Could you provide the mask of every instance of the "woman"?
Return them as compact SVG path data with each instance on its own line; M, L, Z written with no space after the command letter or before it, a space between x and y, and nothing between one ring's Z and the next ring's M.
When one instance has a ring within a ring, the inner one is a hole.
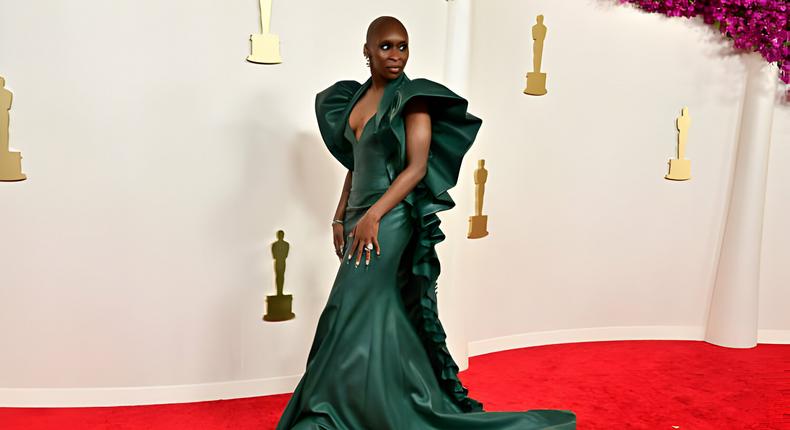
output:
M435 287L440 265L433 247L444 238L436 213L455 206L447 191L456 184L462 158L474 140L482 121L466 112L468 102L441 85L425 79L410 80L403 72L409 55L407 31L396 18L379 17L370 24L363 50L372 74L363 85L355 81L340 81L317 95L316 108L320 132L330 152L349 170L333 222L335 252L342 261L327 303L321 315L304 374L281 418L276 430L297 429L369 430L474 429L575 429L575 415L569 411L539 410L524 412L484 412L480 403L470 398L457 376L458 368L445 346L445 335L437 313Z

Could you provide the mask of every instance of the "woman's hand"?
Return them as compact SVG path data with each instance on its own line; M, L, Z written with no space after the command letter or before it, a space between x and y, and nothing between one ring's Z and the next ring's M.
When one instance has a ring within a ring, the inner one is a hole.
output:
M349 235L353 240L348 257L349 261L356 252L355 266L359 265L363 251L366 255L365 265L369 265L371 257L372 250L367 248L367 244L372 244L375 250L377 255L381 255L377 237L379 226L379 218L367 211L359 220Z
M342 224L336 223L332 223L333 235L333 239L335 251L338 257L342 262L343 252L343 248L345 244L344 232L344 228Z

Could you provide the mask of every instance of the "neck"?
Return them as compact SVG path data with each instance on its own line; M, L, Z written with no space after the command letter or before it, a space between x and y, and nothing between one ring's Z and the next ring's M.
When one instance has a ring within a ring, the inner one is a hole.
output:
M371 84L371 88L376 91L383 90L386 86L389 81L388 80L381 77L380 76L372 75L371 78L372 79Z
M400 72L402 73L397 77L391 80L389 80L380 76L372 74L371 77L371 89L378 91L384 90L389 83L393 81L397 80L401 78L404 72Z

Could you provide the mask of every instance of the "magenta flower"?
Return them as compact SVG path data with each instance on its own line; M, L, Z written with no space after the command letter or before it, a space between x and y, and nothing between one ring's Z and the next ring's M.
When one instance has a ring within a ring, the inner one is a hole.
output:
M769 62L778 64L782 81L790 84L790 25L788 0L619 0L620 3L630 3L648 12L659 13L669 16L693 17L700 16L705 23L716 26L721 33L733 40L733 45L736 49L759 52Z

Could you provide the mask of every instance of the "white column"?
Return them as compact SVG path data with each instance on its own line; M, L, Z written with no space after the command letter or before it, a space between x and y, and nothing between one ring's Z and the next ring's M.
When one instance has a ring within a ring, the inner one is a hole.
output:
M463 96L467 95L471 48L471 0L448 0L447 29L444 76L445 84L454 91Z
M757 345L757 334L760 260L764 206L772 120L777 86L777 70L754 53L747 58L747 80L744 93L737 145L737 151L730 198L705 337L707 342L722 346L737 348L748 348Z
M438 300L440 311L440 317L447 333L447 347L461 370L468 368L468 340L466 334L466 324L469 308L466 304L465 284L462 277L457 274L462 268L455 265L457 260L455 250L464 245L466 229L464 212L466 204L460 204L458 200L466 198L463 187L458 186L449 192L459 204L442 218L442 229L447 237L441 248L445 251L440 257L444 256L441 273L438 283ZM471 0L447 0L447 26L444 75L444 85L463 97L467 97L471 38ZM469 180L466 170L462 170L459 184ZM465 160L464 166L472 164L469 160Z

